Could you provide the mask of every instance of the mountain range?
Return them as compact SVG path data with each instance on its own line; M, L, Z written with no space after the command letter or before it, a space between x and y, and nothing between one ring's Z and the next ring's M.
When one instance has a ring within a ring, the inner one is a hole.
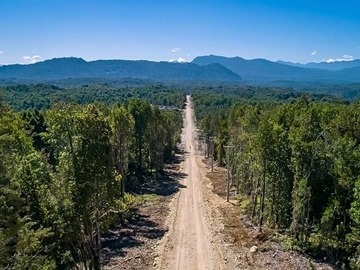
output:
M287 61L277 61L277 63L293 66L308 68L313 68L331 70L338 70L356 67L360 67L360 59L350 60L344 61L322 62L318 63L314 62L307 63L305 64L295 63Z
M115 80L127 78L133 78L165 82L195 82L214 83L271 84L287 84L303 82L310 83L329 83L333 84L354 83L360 82L360 60L326 63L327 62L302 64L282 61L275 62L263 59L246 60L240 57L227 57L212 55L196 57L191 63L179 63L157 62L142 60L135 61L127 60L106 60L86 61L80 58L71 57L67 58L57 58L27 65L6 65L0 66L0 81L13 80L19 82L38 82L55 81L71 79L108 79Z
M191 62L202 66L217 63L241 75L244 80L252 82L265 82L284 81L307 82L338 83L352 83L360 81L360 60L349 61L328 63L310 63L305 65L282 61L274 62L264 59L260 59L246 60L240 57L233 57L231 58L213 55L203 56L197 57Z
M80 58L69 57L71 58L57 58L27 65L8 65L0 67L0 79L14 79L32 81L48 81L83 78L120 79L126 78L149 79L156 81L185 81L228 82L238 82L242 79L239 75L219 64L215 63L200 66L192 63L182 63L154 62L142 60L138 61L122 60L108 60L86 61Z

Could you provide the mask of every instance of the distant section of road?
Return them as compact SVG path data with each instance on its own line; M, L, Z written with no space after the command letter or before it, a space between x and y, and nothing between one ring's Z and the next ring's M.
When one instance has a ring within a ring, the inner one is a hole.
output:
M193 110L190 96L187 96L187 103L184 115L184 127L182 137L185 152L185 159L182 165L182 172L187 176L179 182L183 186L173 203L172 215L170 215L169 234L161 257L160 269L195 269L199 270L204 269L208 270L215 269L223 269L218 263L218 260L212 245L212 240L203 200L203 194L201 176L196 154L195 150L194 133L195 128Z

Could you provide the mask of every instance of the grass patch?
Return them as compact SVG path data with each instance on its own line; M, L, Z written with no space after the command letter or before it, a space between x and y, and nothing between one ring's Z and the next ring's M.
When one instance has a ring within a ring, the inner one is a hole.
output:
M239 194L238 199L238 205L242 211L248 212L250 208L251 201L251 197L249 196L243 196L245 195L241 196Z
M124 198L119 199L117 203L118 203L118 208L120 212L124 213L130 210L130 209L138 206L149 201L152 201L156 199L157 197L157 195L153 194L149 194L135 195L128 193L126 193L124 197Z

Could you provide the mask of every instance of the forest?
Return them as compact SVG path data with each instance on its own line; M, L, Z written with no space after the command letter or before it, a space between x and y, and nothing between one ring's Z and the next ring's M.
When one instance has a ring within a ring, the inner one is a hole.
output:
M278 238L289 247L340 267L356 269L360 268L360 102L350 102L325 94L303 94L290 89L272 87L234 86L201 86L182 90L163 85L122 87L99 84L65 88L52 85L38 84L3 87L0 105L0 269L101 269L101 235L114 224L121 222L125 211L136 198L143 184L155 179L163 171L165 163L172 160L179 141L182 124L181 113L177 110L160 110L159 105L171 106L180 109L184 106L185 94L190 93L194 103L198 124L205 144L210 148L210 138L214 138L214 157L221 166L227 166L231 172L232 184L236 189L240 206L260 229L269 228L279 232ZM233 146L233 152L226 151L227 146Z
M249 103L227 101L222 94L205 95L201 92L193 95L195 107L202 133L201 138L210 151L214 142L214 158L229 170L232 183L237 192L239 204L261 231L264 226L282 233L278 236L291 248L308 254L317 259L329 262L338 267L360 269L360 168L359 164L360 152L360 102L350 103L326 99L317 100L304 95L286 102L280 102L265 100Z
M42 110L35 108L25 110L15 111L2 101L0 107L0 269L101 269L101 235L113 225L122 221L124 213L141 191L142 184L155 179L164 170L164 163L172 160L180 137L182 122L181 114L175 110L162 110L143 99L135 97L121 103L115 102L110 106L104 103L74 104L63 102ZM45 98L47 90L38 99ZM15 104L14 109L20 109Z
M103 83L89 84L84 84L80 86L72 86L64 88L56 85L42 84L21 84L3 87L0 91L4 101L11 107L16 110L24 110L36 108L39 110L43 109L47 109L59 103L72 104L79 104L102 103L107 105L111 105L117 103L122 103L131 98L140 98L146 100L152 104L157 105L174 106L181 108L185 99L184 92L162 84L133 86L134 83L123 83L122 86L116 86L112 84Z

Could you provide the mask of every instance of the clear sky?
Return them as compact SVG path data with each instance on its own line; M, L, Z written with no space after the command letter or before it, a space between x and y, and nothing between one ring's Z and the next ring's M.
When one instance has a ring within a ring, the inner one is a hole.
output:
M195 56L213 54L227 56L240 56L246 59L261 58L272 60L283 60L303 63L313 61L351 59L360 58L360 0L354 0L219 0L61 0L0 0L0 64L19 63L28 63L58 57L70 56L81 57L86 60L105 59L142 59L160 61L183 59L191 61Z

